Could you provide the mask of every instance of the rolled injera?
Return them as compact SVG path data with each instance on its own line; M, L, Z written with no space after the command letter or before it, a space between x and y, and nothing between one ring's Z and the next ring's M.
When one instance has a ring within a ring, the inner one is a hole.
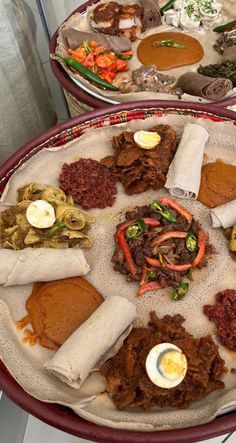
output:
M120 36L121 37L115 36L109 36L102 34L90 32L86 32L75 30L77 29L70 28L62 30L62 35L65 43L67 47L73 50L77 48L85 41L95 41L102 46L115 52L123 52L131 50L131 44L130 40L126 37Z
M192 72L187 72L180 76L178 80L177 86L181 88L183 92L188 94L205 98L210 100L217 101L223 98L232 88L232 83L229 79L223 78L214 78L200 74Z
M64 382L74 387L78 388L82 384L89 374L120 337L132 324L136 317L136 310L135 305L123 297L115 296L111 296L106 299L90 317L72 334L55 354L50 361L43 366L52 374L58 377Z
M151 28L158 26L161 24L161 17L160 8L158 2L158 0L141 0L141 2L140 3L144 11L143 18L143 22L144 28L145 30Z

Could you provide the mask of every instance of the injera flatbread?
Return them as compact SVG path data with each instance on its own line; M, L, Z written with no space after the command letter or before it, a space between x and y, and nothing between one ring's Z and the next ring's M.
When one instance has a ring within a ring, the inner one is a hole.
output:
M211 30L207 31L201 28L193 33L187 33L199 41L204 49L204 55L201 61L195 64L181 67L166 71L160 71L164 74L174 75L177 78L187 71L191 71L196 72L199 64L206 65L220 62L222 58L212 47L219 35ZM100 97L106 97L117 102L127 102L135 100L148 100L153 99L160 100L178 100L176 95L144 91L125 94L102 90L93 85L79 75L70 71L67 67L63 66L68 74L73 78L78 79L81 84L94 93L100 95ZM83 14L77 13L72 15L62 26L71 27L83 31L91 32L91 28L88 19L92 11L98 4L87 7L87 14ZM235 19L236 13L236 5L235 0L221 0L223 7L223 12L224 16L223 23L229 22ZM174 32L184 32L179 28L164 24L150 29L141 34L139 38L142 39L152 34L156 33L173 31ZM133 57L129 62L129 74L135 69L139 68L141 64L136 55L136 49L141 40L136 40L132 45L134 53ZM184 93L181 100L196 102L197 101L202 103L209 102L209 100ZM60 32L59 31L58 43L56 52L67 55L63 42ZM223 98L236 94L236 87ZM133 4L135 0L126 0L125 4ZM167 2L164 0L159 1L160 7ZM124 3L124 0L115 0L119 3ZM106 3L110 0L102 0L102 3ZM124 76L124 72L118 75Z
M167 194L164 190L157 192L151 191L141 194L129 196L125 195L120 184L118 187L118 195L114 207L92 211L98 217L90 232L94 241L94 247L85 253L92 270L85 276L105 298L111 295L123 296L137 305L138 324L145 325L151 309L155 309L159 317L180 313L186 318L185 326L188 331L198 337L211 333L215 339L214 326L201 311L204 304L213 303L215 293L228 288L236 288L236 263L231 260L227 248L227 243L220 229L212 229L209 209L195 201L178 200L192 212L196 219L200 221L210 237L210 241L215 247L217 251L207 268L195 273L194 281L190 283L190 291L184 300L174 304L169 297L169 289L148 293L140 299L134 299L138 286L135 282L127 283L124 276L114 271L110 261L113 251L115 226L122 218L121 210L148 203L160 195ZM145 431L192 426L209 421L225 408L236 404L236 376L230 372L223 377L227 388L211 394L200 401L192 403L188 410L169 409L145 411L141 410L117 411L111 400L104 394L98 396L81 408L81 404L88 395L79 390L73 390L46 374L43 365L53 353L38 346L30 347L21 343L21 333L17 333L9 318L6 305L2 302L0 317L0 355L6 366L23 388L37 398L45 401L69 404L76 413L92 422L113 427ZM157 119L154 117L114 126L87 130L80 138L61 147L42 151L30 159L13 175L3 196L5 203L15 203L16 189L32 180L57 186L59 173L63 162L73 162L81 156L94 158L98 160L111 153L111 138L125 129L147 129L159 123L169 124L175 128L179 138L183 130L184 124L194 122L204 126L210 134L205 150L210 162L220 157L224 162L236 162L236 127L229 122L219 123L183 115L169 115ZM0 298L7 303L14 318L19 320L25 313L24 303L30 292L31 286L23 286L16 288L0 288ZM220 346L220 354L225 360L228 368L236 367L236 354L228 351ZM94 393L96 387L99 391L97 380L90 384L90 393Z

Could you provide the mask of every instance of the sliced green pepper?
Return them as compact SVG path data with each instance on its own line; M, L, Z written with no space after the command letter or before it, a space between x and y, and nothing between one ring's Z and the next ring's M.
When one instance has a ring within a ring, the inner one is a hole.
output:
M193 281L193 268L190 268L188 271L187 278L191 281Z
M179 48L186 48L186 46L181 44L176 43L174 40L170 39L165 39L167 40L154 41L156 42L152 43L152 46L157 47L166 46L164 47Z
M88 41L84 41L82 44L83 47L86 53L87 54L91 53L92 50L91 49L89 45L89 42Z
M135 238L139 236L146 230L147 230L147 226L145 222L141 219L136 221L129 226L126 231L126 238L130 239Z
M162 16L163 15L165 11L169 10L172 6L176 0L171 0L167 2L164 6L160 8L160 12Z
M176 217L168 210L166 206L162 205L158 200L154 200L151 204L151 208L153 212L160 214L162 217L171 222L176 222Z
M189 252L195 252L198 248L198 240L195 234L191 232L190 231L185 240L185 245Z
M214 32L223 32L230 28L235 26L236 24L236 20L234 20L230 22L223 25L221 25L213 29Z
M177 285L174 289L171 295L171 299L177 301L178 301L184 298L184 297L187 293L189 288L189 284L187 283L183 283L178 285Z
M60 222L55 223L52 227L45 235L46 238L50 238L56 236L62 229L66 227L66 225L64 221L60 221Z
M147 281L152 281L156 280L157 275L155 271L150 271L147 275Z
M126 55L122 53L115 52L110 50L104 50L100 52L99 55L103 55L104 54L113 52L114 55L118 58L124 60L129 60L131 59L133 54L132 53L128 55Z

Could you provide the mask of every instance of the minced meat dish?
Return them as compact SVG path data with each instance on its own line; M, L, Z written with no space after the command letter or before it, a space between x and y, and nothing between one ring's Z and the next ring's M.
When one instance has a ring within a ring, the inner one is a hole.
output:
M61 172L59 178L61 188L67 195L71 195L76 203L80 204L84 209L97 208L104 208L108 206L112 206L116 198L117 189L113 175L97 161L89 158L82 158L78 161L70 164L64 164Z
M209 319L215 323L217 330L217 336L222 345L231 350L236 352L236 290L231 289L227 289L223 291L216 294L215 299L216 303L213 305L204 305L204 313Z
M139 327L133 329L121 348L116 355L103 364L100 370L107 380L107 392L111 395L117 409L121 410L127 408L140 407L147 409L156 406L163 408L168 407L187 408L191 401L199 400L211 392L225 387L221 377L226 371L224 363L219 354L218 347L209 335L197 339L188 333L182 325L184 319L180 314L172 316L167 315L159 319L154 311L150 313L150 321L148 327ZM145 364L148 353L154 346L161 343L172 343L181 349L187 358L188 366L187 372L185 378L177 387L169 389L160 388L153 384L147 376Z

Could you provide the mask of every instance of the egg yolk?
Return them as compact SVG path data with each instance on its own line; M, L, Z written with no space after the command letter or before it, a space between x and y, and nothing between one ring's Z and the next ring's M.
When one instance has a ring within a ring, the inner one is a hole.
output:
M165 353L164 354L160 360L159 368L164 377L170 380L174 380L182 376L184 373L186 369L186 357L180 352L173 350L170 351Z

